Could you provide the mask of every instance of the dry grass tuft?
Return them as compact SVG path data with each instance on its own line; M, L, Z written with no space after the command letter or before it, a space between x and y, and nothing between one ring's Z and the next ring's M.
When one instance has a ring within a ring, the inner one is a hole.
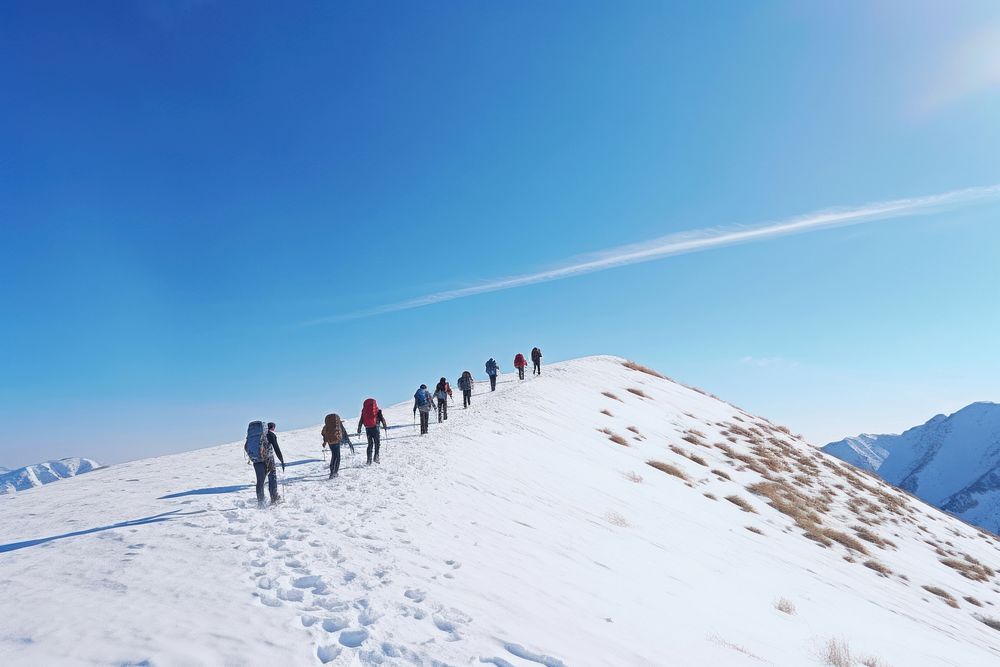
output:
M763 531L760 529L754 526L745 526L745 529L753 533L760 535L764 535Z
M888 567L881 563L873 559L863 562L864 566L875 571L881 575L887 577L891 575L892 571Z
M606 516L607 521L613 525L625 528L630 527L629 523L625 517L615 512L608 512Z
M734 504L744 511L751 513L757 513L751 504L744 498L735 494L733 494L726 497L726 500Z
M868 551L859 540L846 533L832 529L824 528L822 534L833 541L838 543L850 550L857 552L864 555L868 555Z
M649 460L645 463L650 466L655 468L660 471L686 481L688 478L686 474L679 468L669 463L656 460Z
M706 492L702 494L707 498L711 500L717 500L717 498L714 494L707 492Z
M628 425L627 430L632 432L637 435L641 436L642 435L636 426L629 426Z
M982 603L977 599L971 596L965 596L963 599L968 602L968 603L978 607L983 607Z
M976 615L975 618L995 630L1000 631L1000 620L994 619L995 618L980 615Z
M892 545L892 543L887 540L885 540L869 529L860 525L856 525L851 527L859 538L875 545L883 548L887 545Z
M628 392L633 394L642 398L650 398L642 389L636 388L627 388Z
M598 431L605 434L608 438L608 439L617 444L626 447L630 446L625 438L620 435L615 433L607 428L601 428L603 429L598 429Z
M612 399L616 401L622 402L620 398L614 394L608 391L605 391L601 394L608 398Z
M632 370L644 373L662 379L670 379L660 373L644 365L639 364L633 361L623 361L623 366Z
M955 608L960 606L953 596L946 591L938 587L925 585L921 588L943 599L946 603Z
M835 639L831 638L823 648L821 656L825 664L831 667L854 667L854 662L848 642L844 639Z
M732 481L730 476L726 472L719 469L712 469L711 472L715 474L719 477L726 480Z
M634 483L643 483L643 477L637 473L633 471L629 471L624 474L625 478Z
M796 607L789 599L782 597L777 600L774 603L775 608L780 611L789 615L796 615Z
M941 559L940 562L957 571L963 576L974 581L987 582L994 573L994 571L977 560L973 557L967 554L963 554L963 559L961 560L950 558Z
M602 409L600 414L603 414L609 417L614 417L613 413L606 409Z

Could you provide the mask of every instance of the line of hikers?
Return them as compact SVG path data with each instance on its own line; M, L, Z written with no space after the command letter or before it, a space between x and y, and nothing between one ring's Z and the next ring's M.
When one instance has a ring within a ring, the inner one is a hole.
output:
M277 439L274 422L252 421L248 426L246 443L244 449L256 475L256 492L258 507L265 506L264 483L266 478L271 505L281 501L278 495L275 456L280 461L283 472L285 464ZM414 395L413 415L420 413L420 436L429 433L430 410L437 409L438 424L448 419L448 400L454 396L446 377L441 377L432 394L425 383L421 385ZM388 437L388 427L382 411L374 398L368 398L363 403L357 429L358 437L364 428L367 439L367 465L380 463L379 455L381 440L380 425ZM321 432L323 449L330 449L329 480L338 477L341 460L341 444L347 444L353 454L355 450L343 421L337 413L331 413L326 416ZM470 371L465 370L456 383L462 392L464 409L470 406L475 381ZM500 368L495 359L491 358L484 365L490 381L491 391L495 391ZM540 375L542 353L536 346L530 353L533 365L533 375ZM523 354L518 353L513 360L520 380L524 380L524 369L527 363Z

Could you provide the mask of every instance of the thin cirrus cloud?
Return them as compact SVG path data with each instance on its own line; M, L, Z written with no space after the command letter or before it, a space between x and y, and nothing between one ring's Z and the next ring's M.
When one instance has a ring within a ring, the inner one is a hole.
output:
M465 287L437 292L361 311L322 318L304 323L308 325L359 319L400 311L414 309L478 295L573 277L642 262L647 262L681 254L703 251L725 246L766 240L788 235L934 212L1000 198L1000 184L962 189L933 195L871 203L859 207L827 209L779 221L752 226L713 227L676 233L640 243L616 247L599 253L572 258L555 267L531 273L495 279Z

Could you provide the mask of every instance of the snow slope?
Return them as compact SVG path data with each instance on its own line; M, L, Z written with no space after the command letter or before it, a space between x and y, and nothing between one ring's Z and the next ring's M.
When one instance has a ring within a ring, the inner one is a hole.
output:
M876 472L880 477L934 505L957 515L969 522L995 532L1000 532L1000 404L983 402L972 404L949 416L938 415L922 425L910 429L899 435L863 435L827 445L824 451L860 467Z
M616 357L593 357L545 367L543 377L518 382L506 375L495 394L476 394L471 409L452 408L451 419L423 438L413 434L409 402L385 410L392 429L379 466L369 468L345 449L340 479L326 481L317 427L280 434L288 466L284 504L257 511L239 443L118 465L58 484L0 498L0 650L5 665L121 664L196 665L536 665L820 665L828 640L844 638L856 653L896 667L996 665L1000 659L1000 634L975 616L1000 616L994 567L1000 564L998 541L845 465L766 422L696 390L627 367ZM685 480L647 465L647 460L673 465ZM791 615L775 608L779 597L796 607ZM954 608L924 585L954 597ZM857 540L855 526L879 543Z
M90 459L74 457L40 463L13 470L0 469L0 494L23 490L40 486L88 472L100 467L99 463Z

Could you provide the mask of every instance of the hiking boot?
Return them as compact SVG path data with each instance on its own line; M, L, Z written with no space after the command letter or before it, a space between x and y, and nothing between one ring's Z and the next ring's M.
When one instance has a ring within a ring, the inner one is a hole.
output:
M374 462L377 464L381 463L380 462L379 458L377 457L375 457Z

